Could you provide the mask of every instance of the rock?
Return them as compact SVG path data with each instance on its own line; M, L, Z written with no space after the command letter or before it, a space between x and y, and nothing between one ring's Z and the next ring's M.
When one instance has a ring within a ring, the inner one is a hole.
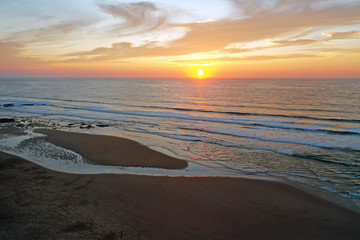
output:
M1 118L0 121L0 123L8 123L15 122L15 119L9 118Z
M14 104L12 103L7 103L2 105L4 106L2 107L14 107Z
M82 129L86 129L84 128L88 129L92 128L92 125L89 125L83 124L79 127Z
M107 124L98 124L95 126L100 127L109 127L109 125Z

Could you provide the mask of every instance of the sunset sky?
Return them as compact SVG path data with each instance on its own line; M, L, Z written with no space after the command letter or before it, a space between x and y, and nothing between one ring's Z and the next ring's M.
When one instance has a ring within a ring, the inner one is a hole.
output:
M195 77L199 71L206 77L227 78L272 77L360 77L360 0L174 0L135 1L97 0L0 0L0 77L14 76L47 77L157 77L176 78Z

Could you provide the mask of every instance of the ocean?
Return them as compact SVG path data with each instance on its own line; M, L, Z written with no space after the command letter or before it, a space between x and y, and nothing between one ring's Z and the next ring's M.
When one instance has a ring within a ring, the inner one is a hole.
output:
M205 79L201 80L187 79L72 79L68 78L42 79L0 79L0 118L12 118L21 119L25 122L36 121L67 130L129 137L151 147L188 159L193 163L230 172L234 175L255 175L284 178L330 192L360 203L360 80L352 79ZM37 148L32 145L26 148L22 142L21 147L12 144L17 136L0 136L0 150L17 153L28 151L29 157ZM66 164L69 170L76 165L67 164L73 159L68 153L56 158L57 166ZM50 155L42 157L42 162L53 161Z

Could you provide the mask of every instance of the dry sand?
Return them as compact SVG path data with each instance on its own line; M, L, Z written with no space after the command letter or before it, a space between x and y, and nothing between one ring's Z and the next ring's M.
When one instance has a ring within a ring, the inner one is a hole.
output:
M292 186L279 182L233 178L181 177L157 177L122 175L77 175L61 173L48 170L8 154L0 153L0 239L178 239L360 239L360 215L354 212L312 195ZM82 141L85 134L67 140L72 142L72 149L85 156L87 150ZM96 147L100 138L86 134L86 143ZM59 141L56 136L65 137L60 131L48 139L52 141ZM102 156L99 152L94 162L102 162ZM109 149L103 146L106 153Z

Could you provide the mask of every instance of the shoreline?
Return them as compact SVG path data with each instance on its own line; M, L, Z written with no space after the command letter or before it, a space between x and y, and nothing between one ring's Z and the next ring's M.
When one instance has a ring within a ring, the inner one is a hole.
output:
M0 239L133 239L266 239L357 239L360 234L360 214L291 184L280 181L225 177L175 177L107 174L88 175L71 174L50 170L15 156L0 152L0 203L1 210L0 223ZM95 148L100 143L107 143L104 139L112 142L115 138L88 134L72 133L70 138L67 132L47 130L55 143L59 138L71 142L72 150L82 155L89 154L89 145L92 151L99 151L93 161L99 163L112 160L122 151L117 150L116 145L110 145L108 149ZM151 149L140 148L137 154L147 154ZM159 164L158 159L150 158L151 164ZM165 162L165 166L170 167L169 163ZM134 149L139 149L137 144Z
M158 152L141 144L136 141L127 138L89 133L84 133L41 128L33 131L36 133L47 135L47 140L54 144L74 151L83 156L89 156L89 146L80 146L83 145L94 145L95 148L91 150L97 155L100 151L101 158L90 157L95 164L106 165L110 163L121 166L128 166L126 165L122 165L124 161L119 160L115 155L103 154L109 151L118 154L122 154L124 149L120 149L115 145L120 144L131 144L135 149L140 146L138 153L145 150L142 154L146 154L150 152L156 152L156 156L161 158L165 157L165 165L162 159L146 158L151 162L139 161L126 161L124 162L130 166L144 168L144 171L136 172L140 175L157 176L165 176L166 172L158 174L155 172L151 173L152 167L159 167L160 169L179 170L189 170L189 167L199 167L199 169L194 171L194 174L186 175L188 177L223 177L242 178L281 182L309 193L310 194L327 200L333 202L333 203L360 213L360 208L345 198L326 191L322 189L297 182L291 181L281 177L258 175L234 174L225 170L215 170L210 167L204 167L185 160L170 156L162 152ZM181 173L172 175L166 175L169 177L182 177ZM133 156L129 155L125 155L125 159ZM67 137L73 140L71 142L67 141ZM99 150L99 143L101 143L101 150ZM187 167L184 168L184 162L186 162ZM199 174L203 171L205 174ZM134 171L128 174L135 173ZM144 174L148 172L151 174Z
M155 135L149 137L145 134L135 133L124 131L116 127L116 124L106 124L102 122L83 122L75 120L45 120L40 117L35 119L27 117L23 118L18 118L11 118L14 122L9 124L31 132L36 129L58 130L73 133L96 135L119 138L128 139L154 150L174 158L188 161L188 164L194 163L199 165L208 167L212 169L225 169L225 171L234 172L242 177L255 176L259 176L259 178L271 178L280 180L296 186L307 189L319 195L323 195L329 193L346 202L352 202L345 205L360 211L360 199L356 191L349 190L345 188L339 188L331 183L329 176L319 177L314 176L314 181L307 179L306 175L299 175L299 177L294 179L293 175L289 174L285 171L282 175L276 174L272 174L271 168L268 175L267 169L258 171L250 167L250 172L247 167L238 169L232 165L228 168L228 165L223 165L216 162L208 161L204 162L195 160L191 154L187 155L186 148L178 148L177 142L169 144L160 137ZM126 172L139 175L148 173L147 175L174 175L161 171L153 171L156 167L149 166L142 169L136 165L128 167L123 167L119 166L122 170L113 170L111 165L103 164L106 169L100 169L88 168L90 174L112 173L117 174L126 174ZM86 174L87 171L80 171L77 169L71 172L58 166L48 166L44 164L40 165L53 170L78 174ZM14 154L20 157L27 159L36 163L38 162L31 157L22 154ZM243 159L254 157L244 154ZM265 156L267 161L269 160L265 153L261 153L263 158ZM182 175L175 172L174 176ZM4 151L11 154L14 151ZM180 171L186 170L189 168L184 168ZM170 166L168 169L172 171ZM215 175L212 172L211 176Z
M31 132L42 134L48 142L72 151L80 156L90 156L85 158L85 165L80 167L85 167L89 172L68 171L68 169L57 169L52 166L50 167L36 161L30 160L22 154L15 154L14 156L25 159L52 171L58 171L63 173L87 175L98 174L118 174L144 176L188 177L220 177L241 178L281 182L292 186L313 195L327 200L356 212L360 213L360 206L346 197L335 194L318 187L295 181L289 180L283 177L241 173L234 174L231 170L223 169L219 169L194 163L188 159L177 155L165 149L149 147L137 139L126 136L119 137L115 135L108 135L105 133L82 131L72 131L41 125L35 125ZM21 136L24 129L14 124L10 124L1 129L1 133L10 134ZM130 146L132 153L128 154L124 154L127 146ZM150 153L151 157L145 156L144 160L141 158ZM15 153L4 151L8 154L12 155ZM120 159L117 155L123 155Z
M66 150L67 149L72 151L80 156L85 156L85 161L86 167L92 166L101 167L98 169L89 168L89 172L73 172L44 165L29 159L22 154L15 154L11 152L5 151L4 152L11 155L28 160L49 170L72 174L125 174L144 176L190 177L225 177L255 179L281 182L292 186L309 193L360 213L360 206L346 197L335 194L319 187L300 182L290 180L280 176L269 176L261 174L241 173L235 173L230 170L224 169L217 169L210 166L195 163L185 157L179 156L170 151L165 148L160 147L157 149L153 146L147 146L147 144L134 137L112 135L106 132L76 131L47 125L35 124L29 131L41 134L49 142ZM21 124L11 124L0 129L0 133L21 136L25 129ZM127 146L130 146L132 153L128 154L125 152ZM109 169L116 167L115 172ZM123 155L120 159L117 155ZM150 153L151 157L145 156ZM99 169L104 167L107 169Z

